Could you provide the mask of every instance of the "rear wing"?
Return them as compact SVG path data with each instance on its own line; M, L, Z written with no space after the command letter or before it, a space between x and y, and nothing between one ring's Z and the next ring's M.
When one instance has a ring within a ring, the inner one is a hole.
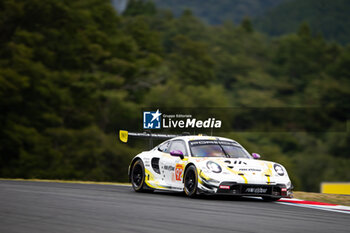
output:
M137 133L133 132L129 132L125 130L120 130L119 133L119 138L121 142L127 143L128 139L129 136L133 137L150 138L164 139L168 139L180 136L182 136L183 135L167 134L154 134L150 132Z
M139 133L133 132L129 132L125 130L120 130L119 133L119 140L127 144L129 136L132 137L136 137L149 139L150 148L153 148L153 139L168 139L180 136L189 135L189 133L183 134L184 135L168 134L160 134L148 132Z

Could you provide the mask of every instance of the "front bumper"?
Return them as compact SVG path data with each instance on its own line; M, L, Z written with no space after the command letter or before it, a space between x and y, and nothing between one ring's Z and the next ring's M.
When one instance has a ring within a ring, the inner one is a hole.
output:
M292 197L292 191L293 185L287 190L286 185L282 184L271 185L257 184L244 184L233 182L222 182L217 186L215 187L207 185L201 186L203 187L199 189L201 193L208 194L220 194L227 195L248 196L269 197L280 198L285 197L283 198L288 198Z

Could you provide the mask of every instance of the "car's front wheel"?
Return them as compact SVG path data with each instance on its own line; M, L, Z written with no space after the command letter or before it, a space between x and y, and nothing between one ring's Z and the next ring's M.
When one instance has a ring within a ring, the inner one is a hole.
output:
M145 177L144 166L142 161L141 160L137 160L133 165L132 167L131 176L131 181L133 189L137 192L140 192L144 190Z
M198 181L198 177L196 169L194 165L190 165L186 170L185 174L184 175L184 190L185 194L189 197L193 197L196 195L197 191Z

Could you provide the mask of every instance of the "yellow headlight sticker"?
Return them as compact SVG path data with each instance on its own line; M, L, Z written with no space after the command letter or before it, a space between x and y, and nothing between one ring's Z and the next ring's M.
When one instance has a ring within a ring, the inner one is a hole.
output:
M198 175L199 173L198 181L200 184L204 184L203 179L204 178L205 179L202 175L202 171L198 169L197 168Z
M248 182L247 178L243 175L245 174L241 175L241 176L244 180L245 184L249 183Z
M272 164L268 164L268 167L267 174L271 176L272 174Z
M205 180L209 180L211 178L209 177L202 172L203 171L198 169L199 173L198 171L199 176L205 179Z
M271 184L272 169L272 164L270 163L267 164L268 169L263 173L267 178L267 184Z
M271 183L270 176L267 176L267 183L270 184Z

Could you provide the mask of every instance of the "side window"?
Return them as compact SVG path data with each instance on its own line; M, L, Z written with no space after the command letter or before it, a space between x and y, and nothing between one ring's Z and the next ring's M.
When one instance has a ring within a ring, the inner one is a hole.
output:
M185 142L181 140L176 140L172 141L172 142L170 146L169 152L172 151L176 150L180 150L184 155L185 156L187 156L187 152L185 144Z
M168 150L170 142L166 142L162 144L158 147L158 150L162 152L169 153L169 150Z

